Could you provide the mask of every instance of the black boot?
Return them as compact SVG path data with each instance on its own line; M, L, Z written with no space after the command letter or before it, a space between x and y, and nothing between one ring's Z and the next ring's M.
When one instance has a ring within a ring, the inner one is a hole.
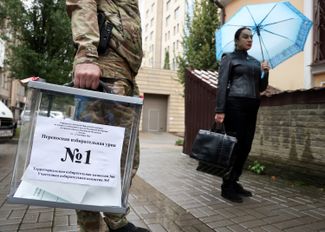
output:
M252 197L252 192L248 190L244 189L242 185L236 182L235 181L234 187L236 192L240 195L246 197Z
M221 186L221 196L233 202L240 203L244 202L243 201L242 197L235 191L234 184L232 183L226 183L224 182Z
M143 228L137 227L131 223L130 222L124 226L120 228L115 230L111 229L108 231L113 232L150 232L150 230Z

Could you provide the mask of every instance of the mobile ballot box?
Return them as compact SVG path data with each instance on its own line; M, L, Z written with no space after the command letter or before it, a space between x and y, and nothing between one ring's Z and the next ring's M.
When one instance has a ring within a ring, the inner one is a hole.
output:
M142 98L123 96L88 90L33 81L28 84L27 102L22 117L22 124L8 200L9 203L13 203L65 208L116 213L124 213L127 209L127 201L131 180L134 155L136 147L138 129L142 105Z

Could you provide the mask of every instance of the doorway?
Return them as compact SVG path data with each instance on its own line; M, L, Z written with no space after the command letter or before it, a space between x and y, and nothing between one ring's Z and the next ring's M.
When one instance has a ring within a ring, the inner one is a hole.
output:
M168 99L168 95L152 94L146 94L145 92L144 96L143 111L142 126L142 130L145 132L166 132L167 128L167 113Z

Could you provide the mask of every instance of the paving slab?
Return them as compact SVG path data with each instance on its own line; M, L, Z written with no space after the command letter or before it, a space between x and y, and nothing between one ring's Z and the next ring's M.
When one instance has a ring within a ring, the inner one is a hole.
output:
M141 150L142 152L140 168L138 174L141 178L178 205L204 223L209 227L215 231L311 231L325 231L325 204L325 193L321 189L313 187L294 186L288 181L277 179L275 180L266 176L256 175L245 171L240 182L255 195L251 198L245 198L243 203L233 203L223 199L220 195L221 178L201 171L197 171L198 162L190 158L186 155L182 153L182 148L174 145L177 138L170 134L147 134L143 133L141 139L146 142L142 144Z
M245 172L241 180L242 184L253 192L253 198L245 198L243 203L233 203L223 199L220 195L221 178L206 172L196 170L199 163L182 153L182 147L174 145L178 137L168 133L140 133L141 155L140 168L133 182L129 197L130 209L129 220L135 224L149 229L154 232L198 232L223 231L227 232L256 231L266 231L273 232L282 231L291 232L310 231L325 232L325 193L319 189L311 187L294 186L288 182L279 179L275 181L268 177ZM23 205L7 204L6 199L9 189L15 151L18 141L9 143L0 143L0 232L27 231L75 232L79 231L74 210Z

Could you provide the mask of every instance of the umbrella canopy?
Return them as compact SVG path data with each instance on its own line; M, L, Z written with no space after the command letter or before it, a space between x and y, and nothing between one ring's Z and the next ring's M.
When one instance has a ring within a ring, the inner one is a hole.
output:
M272 68L304 49L304 45L312 24L312 22L292 5L288 2L275 2L272 3L249 5L243 7L236 13L232 16L230 20L223 25L220 29L216 31L216 52L217 60L221 59L223 53L228 52L232 52L234 49L234 35L237 29L245 26L252 30L253 38L253 47L247 52L252 56L261 61L267 60Z

